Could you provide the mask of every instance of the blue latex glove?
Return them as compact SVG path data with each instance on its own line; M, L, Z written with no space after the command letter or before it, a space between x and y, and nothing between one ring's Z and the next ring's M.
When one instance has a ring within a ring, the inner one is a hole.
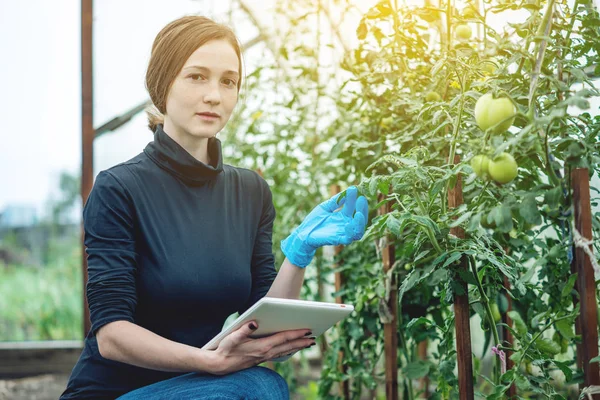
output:
M358 189L354 186L350 186L346 191L346 195L338 205L337 200L343 192L339 193L315 207L297 228L285 239L281 241L281 250L292 264L302 268L306 267L312 260L317 248L326 245L347 245L362 238L364 233L368 216L368 204L365 197L361 196L357 199ZM337 212L333 211L343 205L343 209Z

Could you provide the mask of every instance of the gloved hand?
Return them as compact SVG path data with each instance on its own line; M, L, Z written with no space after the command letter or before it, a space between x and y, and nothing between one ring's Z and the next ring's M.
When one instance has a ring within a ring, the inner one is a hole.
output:
M291 263L304 269L311 261L317 248L326 245L347 245L360 238L364 235L368 214L368 203L364 196L357 197L358 189L354 186L350 186L346 191L346 195L338 205L337 200L343 192L337 194L315 207L297 228L285 239L280 242L282 251ZM337 212L333 212L343 204L343 209Z

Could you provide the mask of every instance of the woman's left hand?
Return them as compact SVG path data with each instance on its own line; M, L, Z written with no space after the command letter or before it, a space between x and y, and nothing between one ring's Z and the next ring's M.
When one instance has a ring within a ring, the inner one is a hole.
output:
M338 204L337 200L343 192L337 194L315 207L304 220L285 240L281 241L281 249L291 263L299 267L305 268L311 261L317 248L326 245L347 245L362 238L364 233L368 216L368 203L364 196L357 197L358 191L355 186L350 186L346 191L346 195ZM343 205L343 209L337 212L333 211Z

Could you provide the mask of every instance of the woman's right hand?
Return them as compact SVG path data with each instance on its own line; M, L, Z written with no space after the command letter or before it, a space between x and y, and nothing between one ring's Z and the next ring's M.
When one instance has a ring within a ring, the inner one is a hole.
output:
M311 346L315 342L314 338L309 337L312 333L307 329L283 331L267 337L255 339L249 337L254 331L250 325L257 327L256 321L251 321L222 339L218 347L214 350L217 360L211 373L217 375L223 375L240 370L255 366L271 359L277 358Z

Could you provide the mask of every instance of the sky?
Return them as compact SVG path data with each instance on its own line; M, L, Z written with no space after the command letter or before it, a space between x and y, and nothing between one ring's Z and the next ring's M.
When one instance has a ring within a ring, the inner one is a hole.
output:
M0 67L0 117L4 124L0 136L0 212L7 206L13 204L33 205L41 213L48 198L57 194L58 178L61 171L79 174L81 161L81 149L80 0L39 0L17 1L0 0L0 48L4 57ZM200 13L219 20L229 7L229 0L104 0L94 2L94 127L98 126L123 113L147 99L147 93L144 87L144 76L153 39L160 29L169 22L185 14ZM94 174L137 155L153 137L147 128L145 113L140 113L130 122L117 131L105 134L94 142ZM234 30L243 43L256 35L250 22L234 25ZM244 57L247 69L251 71L260 54L251 49ZM350 20L346 26L347 37L355 37L355 21ZM269 6L275 0L245 0L251 5ZM267 24L275 23L264 10L261 14ZM363 8L374 1L361 2ZM598 102L594 102L593 108L598 111ZM80 206L73 213L80 213Z

